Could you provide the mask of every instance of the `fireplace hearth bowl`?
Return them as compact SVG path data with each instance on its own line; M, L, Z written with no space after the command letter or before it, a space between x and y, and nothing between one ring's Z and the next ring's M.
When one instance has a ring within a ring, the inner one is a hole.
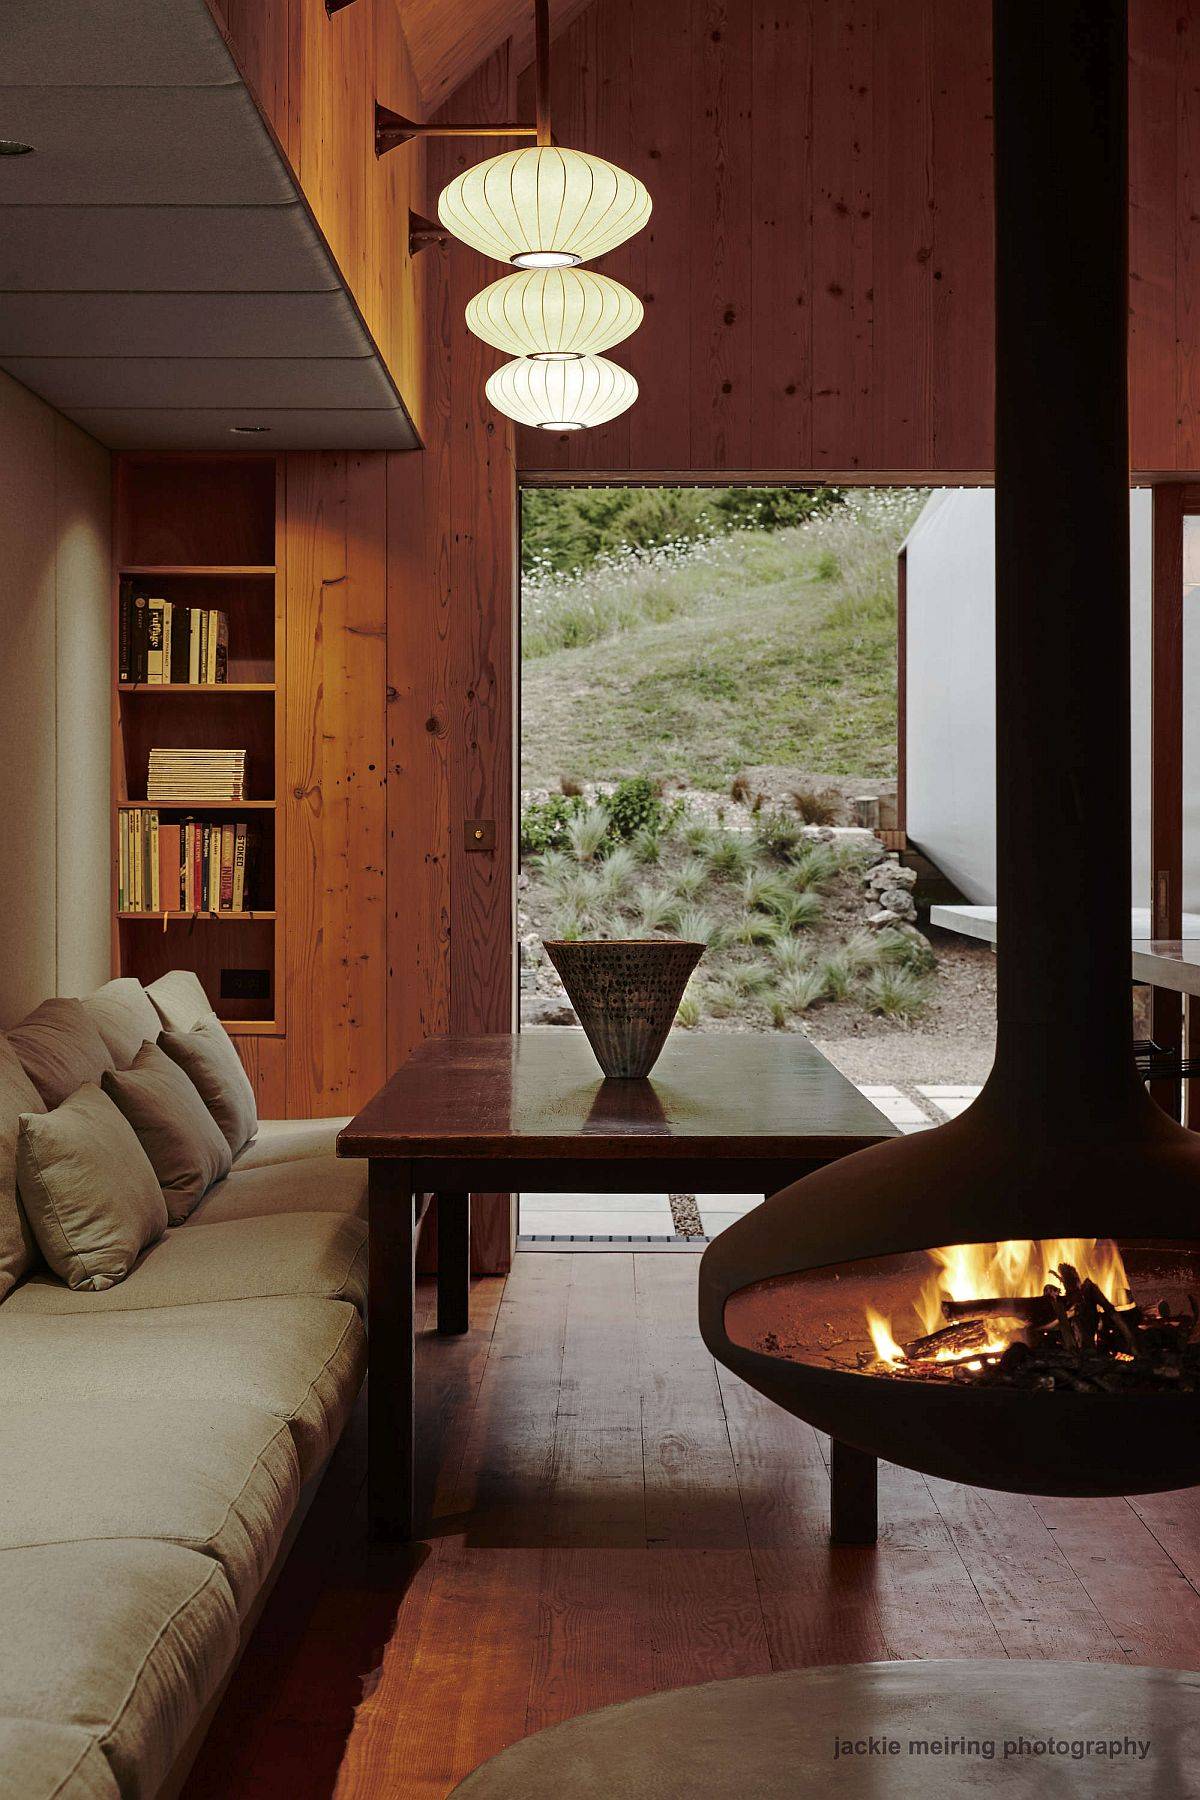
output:
M713 1240L700 1266L700 1326L710 1351L753 1387L834 1437L835 1536L866 1542L873 1533L874 1456L934 1474L1016 1491L1093 1495L1159 1490L1200 1481L1200 1395L1035 1393L894 1379L761 1353L763 1282L776 1282L780 1310L822 1304L811 1271L826 1271L826 1304L837 1265L855 1265L838 1280L891 1279L881 1260L953 1244L1101 1236L1129 1246L1163 1242L1196 1261L1200 1232L1200 1141L1152 1102L1134 1069L1130 1010L1129 483L1126 385L1127 23L1125 0L1057 0L1052 8L994 0L997 290L996 539L998 1026L995 1068L979 1100L954 1122L837 1161L772 1198ZM847 1482L861 1487L848 1532L837 1530L839 1460Z

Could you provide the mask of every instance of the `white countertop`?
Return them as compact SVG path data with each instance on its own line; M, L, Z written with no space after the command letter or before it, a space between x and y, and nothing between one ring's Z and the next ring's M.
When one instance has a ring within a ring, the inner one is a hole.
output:
M1151 938L1151 917L1149 908L1131 908L1131 979L1173 991L1200 995L1200 914L1184 913L1181 939L1158 940ZM930 923L936 926L994 944L997 936L997 910L995 905L934 905L930 911Z

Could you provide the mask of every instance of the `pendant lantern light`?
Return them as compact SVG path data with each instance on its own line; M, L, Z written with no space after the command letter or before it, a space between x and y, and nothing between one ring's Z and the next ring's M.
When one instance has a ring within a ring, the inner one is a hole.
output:
M643 303L622 284L585 268L525 269L491 284L470 300L465 315L468 328L483 341L513 356L525 356L535 360L568 360L605 351L629 336L643 322Z
M442 191L438 203L439 221L456 237L482 253L520 268L550 268L576 265L615 248L646 224L652 204L642 181L600 157L547 144L507 152L468 168Z
M637 399L638 384L626 370L600 356L586 355L566 360L546 361L523 357L505 363L487 380L485 393L495 408L521 424L551 431L569 431L597 426L623 413Z

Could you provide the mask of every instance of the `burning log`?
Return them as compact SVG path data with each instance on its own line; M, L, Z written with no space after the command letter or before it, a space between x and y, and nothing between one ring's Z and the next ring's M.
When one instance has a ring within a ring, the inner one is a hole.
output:
M970 1300L958 1301L947 1298L942 1300L942 1313L948 1321L989 1317L997 1315L1039 1325L1051 1322L1054 1317L1053 1304L1043 1295L1028 1297L982 1297Z
M940 1355L955 1356L982 1349L989 1342L990 1332L983 1320L966 1319L920 1337L901 1346L905 1356L910 1362L936 1359Z

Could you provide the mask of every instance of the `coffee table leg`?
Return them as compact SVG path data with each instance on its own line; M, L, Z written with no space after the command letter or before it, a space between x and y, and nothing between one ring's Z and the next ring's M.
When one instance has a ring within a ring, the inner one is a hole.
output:
M831 1516L830 1539L834 1545L874 1545L877 1540L877 1457L831 1438Z
M369 1254L368 1317L369 1349L368 1426L368 1517L371 1538L406 1542L413 1534L415 1328L414 1323L416 1218L411 1168L407 1162L372 1158L369 1165Z
M470 1193L439 1193L437 1197L438 1256L437 1328L440 1335L461 1335L469 1330L470 1250Z

